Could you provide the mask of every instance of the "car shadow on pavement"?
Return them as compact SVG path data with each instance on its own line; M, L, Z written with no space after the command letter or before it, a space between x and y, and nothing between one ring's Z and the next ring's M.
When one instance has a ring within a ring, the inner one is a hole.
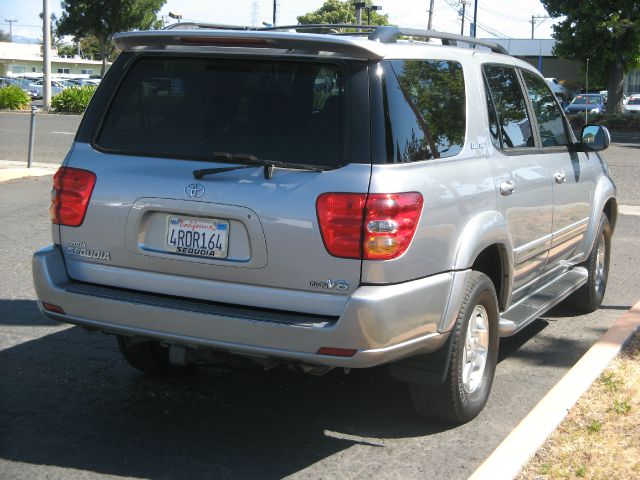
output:
M406 385L392 381L385 368L354 370L348 375L337 369L322 377L304 376L281 367L266 371L261 368L233 368L223 365L198 367L191 373L179 378L153 378L128 367L117 351L114 337L85 331L78 327L72 327L0 350L0 458L14 462L62 467L114 475L149 478L282 478L355 445L374 449L384 445L385 438L429 437L452 428L426 421L413 413ZM15 330L46 325L34 302L0 300L0 313L24 311L1 326ZM431 439L432 448L437 449L437 440Z

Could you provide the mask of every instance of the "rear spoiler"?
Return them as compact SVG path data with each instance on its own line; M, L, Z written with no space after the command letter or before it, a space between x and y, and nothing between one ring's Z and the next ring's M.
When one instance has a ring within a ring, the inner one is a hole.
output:
M292 32L262 31L251 30L193 29L173 30L140 31L120 33L115 35L114 40L116 47L122 50L133 50L138 48L176 46L203 46L226 47L280 49L314 52L329 52L357 59L368 60L380 60L385 55L380 51L381 44L350 37L320 34L303 34Z

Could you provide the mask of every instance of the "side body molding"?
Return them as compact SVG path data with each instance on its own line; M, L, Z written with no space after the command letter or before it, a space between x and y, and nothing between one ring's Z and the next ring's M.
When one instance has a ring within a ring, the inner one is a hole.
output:
M501 300L501 309L506 308L510 303L512 291L511 280L514 271L513 258L513 247L507 222L500 212L494 211L489 211L478 214L465 225L459 236L452 268L456 272L451 287L448 305L443 317L439 332L449 332L455 321L464 297L465 288L470 270L475 260L482 251L493 245L497 245L501 254L503 282L503 292L496 292Z

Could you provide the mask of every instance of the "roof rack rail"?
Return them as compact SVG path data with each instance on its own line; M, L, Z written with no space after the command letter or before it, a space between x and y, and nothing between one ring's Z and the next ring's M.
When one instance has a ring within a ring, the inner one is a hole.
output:
M178 22L168 25L161 30L168 30L181 29L185 30L208 29L237 30L255 30L255 28L253 27L238 25L233 25L219 24L199 22Z
M399 36L433 38L441 40L444 45L451 45L456 46L458 42L487 47L496 53L509 54L503 46L496 43L465 36L430 30L425 30L409 28L401 28L393 26L379 26L367 37L371 40L378 41L382 43L395 43Z
M267 27L259 27L255 30L263 31L286 30L306 30L329 29L347 28L363 30L374 30L380 27L376 25L339 24L298 24L296 25L275 26ZM357 31L348 33L355 35L361 34L366 36L367 32L361 32ZM339 32L330 32L334 34Z

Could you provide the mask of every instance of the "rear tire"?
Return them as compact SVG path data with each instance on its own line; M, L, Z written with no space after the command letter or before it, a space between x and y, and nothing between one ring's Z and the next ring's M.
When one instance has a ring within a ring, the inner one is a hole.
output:
M169 362L169 348L162 345L156 341L137 342L133 343L127 337L117 336L118 347L123 357L131 366L148 374L159 376L177 376L185 373L190 369L188 365L174 365Z
M608 278L610 260L611 242L611 229L609 220L606 215L602 215L599 226L597 235L592 249L586 262L581 265L588 270L588 278L587 283L571 295L567 300L567 305L573 309L582 313L590 313L598 309L602 303L605 294Z
M468 283L464 299L451 335L452 349L445 381L441 386L429 386L421 384L410 384L412 402L416 411L421 415L437 421L455 423L463 423L469 421L479 414L486 404L491 388L496 366L499 340L498 335L498 326L499 318L496 293L493 283L485 274L473 270Z

